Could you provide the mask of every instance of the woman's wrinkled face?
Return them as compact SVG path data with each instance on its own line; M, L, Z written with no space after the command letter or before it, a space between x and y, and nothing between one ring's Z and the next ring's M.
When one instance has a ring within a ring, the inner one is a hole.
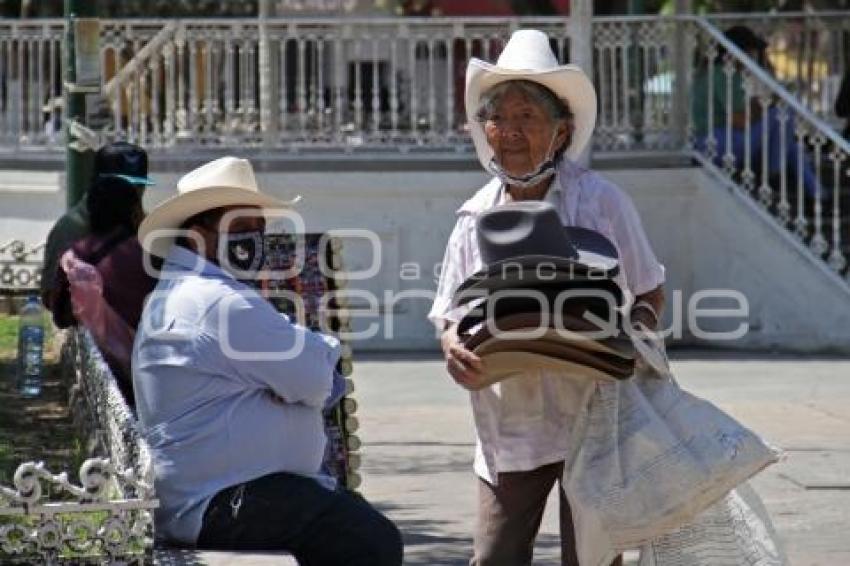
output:
M507 173L516 176L521 176L532 172L558 148L565 142L567 134L567 124L565 120L554 120L541 104L531 99L520 90L511 87L501 96L495 108L485 120L483 125L487 141L493 150L496 160Z

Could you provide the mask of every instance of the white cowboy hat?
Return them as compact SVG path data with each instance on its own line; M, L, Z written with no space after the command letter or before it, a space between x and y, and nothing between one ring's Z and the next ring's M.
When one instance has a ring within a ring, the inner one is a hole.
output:
M591 82L581 68L574 65L560 65L551 49L548 36L541 31L528 29L515 31L504 48L495 65L473 58L469 61L466 73L465 107L471 134L480 162L486 169L493 156L493 150L487 142L483 127L475 115L479 108L481 96L488 90L500 83L513 80L526 80L541 84L567 103L574 117L574 130L571 142L564 154L571 159L576 159L589 141L595 122L597 110L596 92Z
M248 160L229 156L220 158L205 164L184 175L178 182L177 187L178 194L157 206L142 222L138 231L138 237L143 248L151 254L161 257L166 257L175 239L173 231L178 229L183 222L195 215L210 209L228 206L256 206L262 208L286 208L297 202L301 197L286 202L259 192L252 165Z

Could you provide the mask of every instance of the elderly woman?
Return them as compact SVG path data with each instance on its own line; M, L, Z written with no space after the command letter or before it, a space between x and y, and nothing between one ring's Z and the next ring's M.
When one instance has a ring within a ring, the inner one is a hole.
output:
M592 84L578 67L558 65L546 35L533 29L514 32L495 66L473 58L467 70L466 108L478 157L493 178L458 210L458 219L447 246L438 292L429 317L442 331L441 341L449 374L460 385L470 389L478 436L474 469L479 478L478 523L474 538L473 565L530 565L533 546L549 492L562 477L571 442L570 433L578 407L565 381L552 371L534 371L523 378L502 382L496 395L492 386L477 391L474 384L482 377L482 361L462 345L455 328L464 311L452 307L452 295L463 280L482 267L475 230L476 217L489 208L512 201L543 200L553 204L564 224L597 230L613 242L619 252L621 268L616 280L626 293L633 320L655 329L663 304L664 270L654 255L631 200L620 188L575 162L589 141L596 117L596 96ZM560 489L562 564L577 564L572 518L564 492ZM480 434L482 425L496 421L487 435Z

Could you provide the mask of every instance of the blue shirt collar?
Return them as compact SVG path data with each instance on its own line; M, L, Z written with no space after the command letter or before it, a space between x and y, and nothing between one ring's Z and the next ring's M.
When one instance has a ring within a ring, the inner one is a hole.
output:
M194 252L178 245L173 245L168 255L165 259L164 270L174 270L189 271L203 276L223 278L235 280L234 276L218 266Z

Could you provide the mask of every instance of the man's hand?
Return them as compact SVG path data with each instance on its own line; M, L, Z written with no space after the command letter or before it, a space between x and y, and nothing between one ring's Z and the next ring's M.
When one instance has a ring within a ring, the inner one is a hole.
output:
M443 333L441 337L441 343L448 372L458 384L467 389L474 390L476 384L482 376L483 364L478 356L463 346L456 332L456 324L452 323Z

